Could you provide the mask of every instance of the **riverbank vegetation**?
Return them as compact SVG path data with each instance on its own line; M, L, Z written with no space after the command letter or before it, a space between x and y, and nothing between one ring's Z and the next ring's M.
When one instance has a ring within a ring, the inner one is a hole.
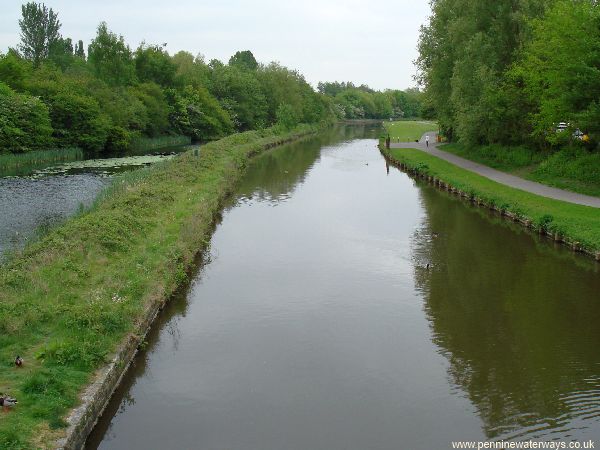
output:
M203 146L201 156L188 152L174 159L118 177L91 208L27 247L0 268L0 379L0 390L18 398L19 406L0 419L0 449L50 448L63 430L65 413L77 403L78 394L97 368L103 365L116 346L132 331L146 307L165 301L186 278L195 256L208 242L215 216L252 156L258 152L317 130L317 126L304 125L287 132L278 127L236 134ZM25 359L24 368L16 369L12 361L17 353Z
M329 98L333 104L336 115L340 119L394 119L426 117L431 112L424 109L422 103L422 94L418 89L394 90L376 91L365 85L356 86L350 82L320 82L318 86L318 91Z
M443 146L443 150L489 166L507 172L535 181L556 187L594 196L600 196L600 152L591 152L575 147L569 147L556 151L547 150L543 151L538 151L526 146L504 146L497 144L473 147L456 143Z
M83 153L81 149L77 148L62 148L64 149L40 150L32 151L22 154L5 153L5 154L0 153L0 173L2 174L15 169L26 166L33 166L41 164L51 164L75 161L83 158Z
M432 3L432 15L428 24L421 29L418 64L419 80L424 87L424 105L434 111L442 132L448 139L461 145L452 149L470 158L512 171L531 165L525 172L528 178L557 186L595 195L600 192L599 154L600 132L600 109L598 105L600 82L597 71L600 45L600 11L594 0L533 0L528 2L444 0Z
M329 97L315 92L301 74L275 63L259 64L250 51L238 51L226 64L217 60L205 61L201 55L195 56L183 50L171 56L162 45L143 43L133 50L122 36L111 31L105 22L99 24L95 37L85 49L84 42L61 36L59 14L41 4L30 2L22 6L22 18L19 22L22 40L17 47L0 56L0 153L19 154L41 149L74 147L101 153L127 150L143 139L182 136L195 141L216 139L231 133L265 128L281 122L289 129L300 123L315 123L334 119L333 102Z
M480 201L501 211L508 212L523 221L529 220L534 228L557 235L592 254L600 253L600 209L550 199L503 185L416 149L385 149L385 145L379 145L383 152L394 161L405 164L409 169L414 170L423 175L434 177Z

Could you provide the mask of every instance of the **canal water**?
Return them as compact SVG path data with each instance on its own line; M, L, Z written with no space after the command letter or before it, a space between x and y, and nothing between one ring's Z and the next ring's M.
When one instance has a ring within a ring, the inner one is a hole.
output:
M493 215L415 180L387 165L376 147L376 129L344 128L312 140L277 149L256 159L224 212L192 283L173 300L149 335L147 348L141 353L89 440L87 449L242 449L247 450L306 449L445 449L458 440L583 440L600 438L600 273L598 264L578 256Z
M160 150L160 153L98 159L92 158L46 167L21 169L14 174L0 173L0 263L9 252L21 249L31 240L60 224L80 210L89 207L101 191L110 183L113 175L139 169L165 159L173 158L178 153L188 150L191 146L178 146Z

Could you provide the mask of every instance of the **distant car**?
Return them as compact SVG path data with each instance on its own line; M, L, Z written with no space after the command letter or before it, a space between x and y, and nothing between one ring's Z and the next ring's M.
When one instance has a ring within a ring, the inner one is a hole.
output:
M567 130L569 126L569 124L565 122L561 122L557 125L556 130L556 132L559 133Z
M556 133L560 133L568 130L571 127L571 123L561 122L556 126ZM572 134L572 137L579 140L585 140L585 136L587 136L578 128L576 128Z

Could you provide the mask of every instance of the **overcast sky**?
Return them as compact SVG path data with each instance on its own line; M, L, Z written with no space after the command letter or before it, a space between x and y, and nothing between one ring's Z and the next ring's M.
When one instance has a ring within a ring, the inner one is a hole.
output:
M416 48L419 26L425 22L429 13L429 0L255 0L251 1L233 0L111 0L93 1L45 0L46 5L58 12L63 36L83 40L86 48L92 38L100 21L107 21L110 30L123 35L133 49L143 40L151 44L168 43L167 49L172 55L180 50L203 54L207 62L214 57L226 62L235 51L250 49L259 62L277 61L290 68L298 69L313 86L319 81L351 81L358 85L364 83L376 89L410 87L415 85L413 78L415 69L412 63L417 55ZM4 52L19 42L20 0L0 0L0 51Z

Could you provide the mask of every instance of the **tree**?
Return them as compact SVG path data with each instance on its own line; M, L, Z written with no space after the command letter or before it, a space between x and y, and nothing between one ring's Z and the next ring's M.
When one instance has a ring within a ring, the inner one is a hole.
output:
M83 42L82 40L79 40L75 48L74 54L78 57L85 60L85 54Z
M109 31L106 22L101 22L97 29L97 35L91 43L88 49L88 60L91 65L96 76L107 83L114 86L120 86L132 84L135 79L135 67L130 48L125 42L123 36L119 36Z
M74 51L72 41L70 38L59 38L50 46L49 51L48 59L52 61L57 65L64 71L72 64L74 57Z
M177 69L171 58L164 48L160 46L149 46L144 43L142 43L135 52L134 58L137 78L141 82L154 82L164 87L172 87Z
M203 87L198 87L186 86L181 93L175 90L169 90L168 95L172 108L170 119L172 124L179 133L189 136L195 140L206 140L219 138L233 131L233 124L227 112L222 108L217 100Z
M426 102L434 107L441 129L450 139L456 138L468 144L483 144L497 139L506 125L502 119L510 105L508 101L512 96L505 97L499 95L505 84L505 75L517 58L519 49L528 40L530 20L543 14L546 6L553 1L541 0L497 0L493 2L485 0L434 0L432 4L432 14L428 25L421 28L419 43L418 80L425 88Z
M19 21L21 41L19 49L25 58L33 61L35 66L38 66L41 61L47 58L50 50L54 43L60 39L60 23L57 15L51 8L49 9L42 3L29 2L22 6L22 17Z
M277 126L278 126L285 130L289 130L298 124L298 119L295 114L293 108L288 103L283 103L279 105L276 112Z
M593 1L587 0L577 2L561 0L550 8L545 16L533 23L533 37L524 48L521 60L511 71L511 76L521 79L524 93L533 106L531 117L534 137L553 143L558 143L561 134L569 136L571 133L555 133L556 124L560 122L569 122L573 126L600 136L600 30L597 26L600 22L600 11Z
M107 140L110 122L106 116L101 113L98 103L91 97L68 91L60 91L45 99L50 106L50 115L55 136L63 146L74 146L89 150L97 151L103 149Z
M227 66L215 64L211 74L210 91L219 101L224 109L228 111L238 130L242 131L264 127L267 122L267 106L264 94L254 72L239 69L235 66Z
M47 146L51 143L52 129L47 106L37 98L15 92L4 84L0 82L0 152L7 151L19 153Z
M247 50L245 51L238 51L231 57L229 61L229 65L237 67L243 70L247 70L254 71L258 69L258 64L254 56L251 51Z

